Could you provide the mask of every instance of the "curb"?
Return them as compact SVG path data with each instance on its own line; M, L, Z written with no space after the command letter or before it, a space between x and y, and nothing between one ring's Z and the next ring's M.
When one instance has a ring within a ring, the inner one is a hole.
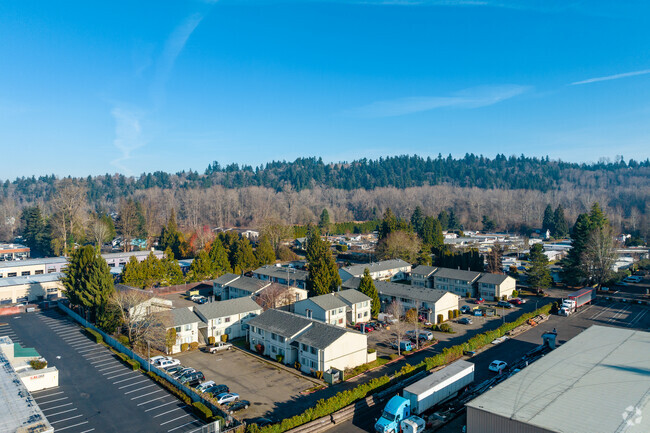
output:
M291 368L287 367L283 364L269 360L263 357L236 346L234 344L232 348L254 358L258 360L266 363L273 367L281 369L301 378L308 380L317 385L326 387L328 385L326 383L302 374L295 371Z

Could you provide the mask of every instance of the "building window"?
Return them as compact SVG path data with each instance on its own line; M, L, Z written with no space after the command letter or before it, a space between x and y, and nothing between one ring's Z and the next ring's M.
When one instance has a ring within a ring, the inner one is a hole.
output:
M15 272L10 272L9 274L8 272L8 277L16 277L17 275L17 273Z
M317 353L317 349L314 347L310 347L310 351L312 354L316 354Z
M191 324L186 324L185 326L184 324L184 329L182 330L186 331L190 331L191 329Z
M22 271L21 274L21 276L27 276L31 275L31 272L29 271Z
M275 333L271 333L271 339L275 341L277 341L277 335Z
M252 332L256 332L256 328L253 326L251 326L251 330Z
M226 318L225 319L225 323L228 323L232 320L230 319L232 318L228 317Z
M344 323L343 322L343 319L339 319L338 322L340 324Z
M35 270L35 275L40 275L44 273L43 270Z
M47 293L53 293L58 291L58 289L56 288L48 288L47 291Z
M306 352L309 350L309 346L305 345L306 344L301 344L302 350ZM304 364L304 361L303 362Z
M176 327L174 328L176 332L181 332L181 327L179 326L180 327Z
M318 364L317 361L315 361L311 360L310 362L311 368L318 368Z
M275 346L271 346L271 352L275 354L276 352L277 354L277 350Z

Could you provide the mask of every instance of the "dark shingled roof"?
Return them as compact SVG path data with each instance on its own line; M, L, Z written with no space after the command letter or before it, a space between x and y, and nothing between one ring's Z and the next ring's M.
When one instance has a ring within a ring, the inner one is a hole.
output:
M416 287L402 284L379 281L375 281L375 285L380 295L417 300L418 301L422 301L430 303L436 303L442 297L450 292L442 290Z
M346 271L352 275L357 276L363 275L365 269L368 268L370 273L390 270L393 269L412 266L410 264L400 259L392 259L383 261L366 264L360 264L342 268L342 270Z
M439 268L437 272L435 273L434 278L445 278L458 280L471 281L475 281L482 274L479 272L462 270L446 268Z
M193 311L188 308L183 307L170 310L171 313L173 326L180 326L194 323L203 321L198 317Z
M227 273L213 280L214 283L221 285L225 285L239 278L240 278L240 276L232 273Z
M249 325L258 327L267 331L273 332L285 337L291 337L309 327L313 321L301 316L280 310L270 309L258 316L252 319L248 323Z
M425 277L428 277L432 275L438 268L434 266L420 265L413 269L412 268L411 274L421 275Z
M261 267L254 270L252 274L258 274L276 278L285 279L286 281L287 277L290 281L294 281L298 280L302 281L307 279L308 272L303 270L293 268L276 266L266 265Z
M264 281L254 278L243 276L230 283L226 284L227 287L234 288L252 293L255 293L266 286L270 285L270 281Z
M506 275L502 274L498 274L484 273L478 281L480 283L492 284L499 285L503 283L507 278L510 278Z
M345 302L350 305L371 300L371 298L358 290L352 289L348 289L346 290L342 290L334 294Z
M200 305L195 308L197 312L207 319L212 319L261 310L261 307L249 297L242 297L229 300L213 302Z
M348 305L332 293L329 294L326 294L309 298L298 302L295 304L303 303L309 300L313 301L319 307L326 311L339 308L343 308Z
M313 323L311 327L305 332L297 337L295 340L301 343L320 349L325 349L348 332L355 332L346 330L345 328L316 321L312 321Z

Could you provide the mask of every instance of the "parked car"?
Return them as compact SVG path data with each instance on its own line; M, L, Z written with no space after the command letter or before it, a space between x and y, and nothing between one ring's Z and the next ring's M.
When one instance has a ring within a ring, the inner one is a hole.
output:
M185 369L180 371L173 376L175 379L180 381L188 375L193 373L197 371L193 368L187 368Z
M157 365L161 360L168 359L168 357L158 355L160 356L156 356L149 358L149 363L153 365Z
M180 361L177 359L169 358L171 359L166 359L159 361L157 367L164 369L165 369L181 365Z
M513 298L508 301L508 302L514 305L521 305L525 302L522 299L518 298Z
M221 393L216 396L216 400L218 404L223 405L227 403L234 402L234 401L239 399L239 395L235 393Z
M246 419L246 421L245 419L246 425L256 424L259 428L264 427L268 425L273 424L273 422L271 419L263 417L256 417L258 418Z
M464 305L460 308L460 312L463 314L469 314L472 312L472 308L468 305Z
M374 330L377 330L382 328L383 326L381 322L375 321L371 321L366 323L373 327Z
M203 392L209 388L216 385L216 384L214 381L210 380L211 381L206 381L202 383L198 386L196 388L198 391Z
M483 316L483 311L479 309L475 309L474 311L473 309L473 315L476 316Z
M204 298L202 297L204 296L196 294L198 295L193 295L188 298L192 301L195 301L201 298Z
M509 309L513 308L513 305L507 301L500 301L497 303L497 307L506 308L504 309Z
M198 385L205 380L205 378L202 372L199 371L188 374L178 381L181 382L179 383L185 384L191 387L197 386Z
M250 406L250 402L246 400L240 400L232 403L227 406L227 409L228 413L232 414L237 411L246 409Z
M208 302L208 299L205 297L201 297L194 301L194 302L198 304L204 304Z
M216 342L214 346L206 347L204 350L210 353L215 353L219 351L226 350L231 350L233 346L231 343L223 342Z
M185 367L181 366L183 365L179 365L177 366L171 367L167 369L166 368L166 373L173 377L174 375L184 369Z
M220 385L214 385L204 390L203 392L212 394L213 395L217 395L225 393L229 393L229 391L230 391L228 386L223 384L218 384Z
M410 341L405 340L401 340L399 343L400 350L403 351L410 351L412 350L412 346ZM393 341L391 345L393 349L398 349L398 345L396 341Z
M367 323L357 323L354 328L359 331L368 333L373 331L375 330L373 326Z
M476 351L465 351L464 350L463 355L470 357L470 358L476 355Z
M485 302L485 300L481 297L477 298L474 302L474 303L479 304L481 304Z
M488 369L494 372L500 372L503 370L507 367L507 363L503 361L498 360L494 360L489 366Z
M468 325L472 324L473 322L470 318L466 317L464 317L460 319L459 318L458 323Z
M629 283L638 283L642 282L642 277L640 276L628 276L622 281Z
M419 336L420 339L423 340L430 341L434 339L434 336L432 332L430 331L420 331Z

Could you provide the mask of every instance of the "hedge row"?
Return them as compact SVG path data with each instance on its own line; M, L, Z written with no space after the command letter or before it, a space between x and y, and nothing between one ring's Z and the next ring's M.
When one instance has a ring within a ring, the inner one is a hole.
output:
M103 336L91 328L87 327L86 326L85 331L93 337L96 343L102 343L103 341Z
M442 353L428 358L416 365L405 364L391 379L387 376L373 379L352 389L340 392L326 400L322 399L318 401L315 407L309 408L302 413L278 423L260 429L255 426L248 426L246 431L251 433L255 432L266 433L282 433L299 426L335 412L371 394L386 388L396 381L416 374L421 371L443 366L463 356L463 352L467 350L476 350L490 343L495 339L503 336L508 332L524 323L529 319L541 314L548 314L552 305L548 304L533 312L522 315L515 321L503 324L497 329L474 336L466 342L452 347L443 349Z
M132 359L127 355L118 351L111 349L124 363L130 366L131 366L133 371L136 371L140 369L140 364L137 360L133 359Z
M192 403L195 413L202 417L203 420L207 421L211 419L213 414L212 415L212 411L201 402L197 401Z
M188 405L192 404L191 398L189 396L165 379L159 376L150 370L147 374L150 375L149 376L174 395L176 396Z

